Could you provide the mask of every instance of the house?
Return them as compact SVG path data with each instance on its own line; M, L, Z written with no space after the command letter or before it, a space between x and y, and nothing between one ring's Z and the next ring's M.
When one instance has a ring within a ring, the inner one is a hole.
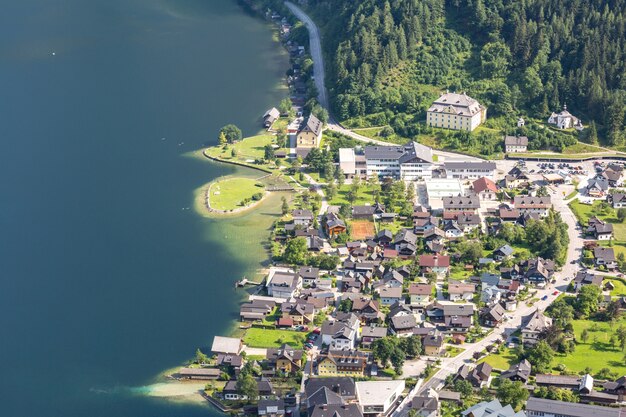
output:
M533 213L537 214L541 217L547 216L548 212L552 206L550 196L539 197L535 197L528 195L518 195L514 197L514 207L519 211L520 215L530 214Z
M573 281L575 289L578 290L586 285L594 285L600 288L602 287L603 277L602 275L598 275L587 271L578 271Z
M601 178L593 178L588 181L586 189L589 196L594 197L601 197L605 196L609 189L609 183L607 179Z
M476 213L480 206L480 202L478 196L475 194L470 194L466 196L444 197L442 198L444 211L457 212L472 213Z
M548 124L554 125L560 129L567 129L574 128L578 130L582 130L584 128L582 122L568 111L567 110L567 105L563 105L563 110L559 113L553 112L548 119Z
M461 413L461 417L531 417L526 415L523 411L515 412L511 405L504 406L496 399L488 402L484 401L479 403L469 408Z
M464 231L458 224L455 220L446 220L443 225L443 229L445 236L449 239L455 239L464 236Z
M473 161L463 161L461 162L445 162L444 167L447 178L475 180L484 177L491 179L495 178L496 165L494 162L482 161L475 162Z
M311 148L318 147L321 141L323 127L323 123L314 115L312 114L301 124L296 136L296 148Z
M586 232L591 235L597 240L610 240L613 235L613 225L597 218L594 216L589 219L588 226Z
M387 336L388 329L387 327L371 326L364 326L361 330L361 344L363 348L369 349L374 341L381 339Z
M624 169L623 166L611 163L598 175L609 181L608 182L611 187L618 187L622 185L622 181L621 181Z
M418 263L423 274L424 273L429 272L433 272L439 274L443 274L447 273L450 265L450 257L446 255L437 255L423 254L419 256Z
M326 232L329 237L333 237L346 232L347 228L344 221L337 215L333 213L329 213L326 217L326 222L325 220L324 227Z
M616 268L617 266L616 260L613 248L609 247L604 247L598 246L593 249L593 253L595 261L595 266L605 266L607 269L612 270Z
M552 319L546 316L537 309L532 313L526 316L522 317L521 326L521 340L524 345L535 345L539 340L540 335L552 325Z
M490 383L492 368L487 362L483 362L475 367L473 367L467 364L463 364L459 369L457 373L456 378L470 382L473 386L477 388L488 387Z
M508 258L513 255L514 251L512 247L507 244L497 249L493 252L493 256L496 261L502 261Z
M257 299L245 303L243 303L240 308L240 317L241 321L251 321L262 320L269 314L273 311L276 306L276 301Z
M269 272L266 284L268 295L272 297L288 299L295 296L302 287L302 281L300 276L296 273L288 269L271 267Z
M394 248L397 252L399 256L404 257L411 257L415 255L416 250L417 236L409 229L402 229L396 235L393 242Z
M342 376L361 377L365 376L365 372L369 359L368 353L352 349L342 349L340 350L330 350L325 354L319 357L317 367L319 376Z
M433 286L429 284L424 284L415 282L411 282L409 286L408 291L410 298L410 307L423 307L427 306L430 302L432 293Z
M448 331L452 333L466 333L473 324L474 304L468 303L462 304L451 302L440 302L437 303L441 306L443 316L444 324Z
M402 287L384 287L379 290L380 296L380 300L382 305L391 305L402 300Z
M461 94L446 92L433 102L431 106L428 108L426 122L429 126L457 130L473 131L477 127L486 120L487 109L474 99L466 95L465 93Z
M513 223L517 222L518 218L520 217L520 213L519 210L506 206L502 207L502 205L498 210L498 216L502 222L506 222Z
M624 413L622 409L602 406L582 404L532 397L527 400L526 407L526 413L528 417L587 417L591 416L598 417L623 417Z
M525 359L520 362L516 364L511 365L509 369L503 372L499 377L503 379L508 379L512 381L520 381L525 384L527 383L530 377L532 367L530 363Z
M315 315L315 308L313 304L308 303L303 300L299 299L294 302L285 302L281 304L281 310L282 318L291 320L294 325L304 325L312 323Z
M610 194L607 198L612 204L613 208L622 208L626 207L626 194L624 193L613 193L615 194Z
M292 211L293 224L307 227L311 225L314 217L312 211L305 209L297 209Z
M363 414L359 405L354 403L342 404L327 404L317 403L308 410L308 416L311 417L363 417Z
M369 298L364 297L360 297L353 300L352 309L352 313L358 316L361 321L367 323L379 321L384 318L384 314L380 312L379 303L377 300L373 300Z
M257 408L257 413L259 417L281 417L285 416L285 404L283 399L275 399L277 400L270 399L265 400L259 400Z
M478 179L473 182L472 186L474 193L478 195L479 199L483 201L495 201L497 198L497 193L498 189L495 183L490 179L486 177L483 177Z
M504 142L505 148L505 153L523 153L527 152L528 141L528 137L524 136L505 136ZM521 120L523 124L523 119L521 119Z
M312 286L319 277L319 268L308 266L302 266L298 272L302 280L303 286Z
M381 214L385 213L385 205L378 203L374 205L368 205L352 206L352 219L366 219L373 220L374 215Z
M430 329L428 333L424 335L422 340L422 344L424 348L424 354L428 356L439 356L443 351L444 338L442 334L434 329Z
M394 238L392 232L386 229L382 229L374 238L374 239L378 244L383 246L386 247L390 245Z
M468 233L474 230L479 228L481 224L480 216L478 214L460 213L457 216L457 223L462 229L464 233Z
M358 338L358 333L360 321L357 316L352 313L339 313L334 321L326 320L322 325L321 329L322 343L334 349L343 349L345 348L352 349L356 346L356 342Z
M243 344L240 338L235 338L219 336L215 336L212 343L211 352L214 354L221 354L219 353L228 354L239 354L243 348Z
M413 331L417 326L417 322L415 316L411 314L412 315L398 315L390 319L390 329L392 333L399 337L408 337L413 335Z
M450 301L472 300L475 293L476 289L475 285L470 283L466 283L458 281L450 280L448 286L448 292Z
M245 395L240 393L237 387L237 380L229 380L225 385L223 389L222 394L225 400L238 401L246 400L249 398ZM271 384L268 380L264 379L260 379L256 381L259 394L258 398L263 399L268 399L274 395L274 390Z
M237 374L243 365L244 359L241 355L227 354L221 353L217 355L216 360L217 366L221 368L232 369Z
M373 176L384 177L390 177L409 181L421 179L431 179L434 165L432 149L416 142L403 146L366 146L364 149L367 177L369 178Z
M270 128L275 121L280 117L280 114L279 110L274 107L266 111L263 117L263 124L265 128Z
M185 379L206 380L217 380L222 372L220 369L214 368L181 368L178 372L178 376Z
M537 258L530 259L521 264L525 272L523 278L525 280L537 284L542 284L548 281L554 273L555 267L554 261L550 260L546 260L540 257L535 257Z
M387 415L389 411L402 396L405 386L405 380L394 380L390 381L362 381L356 382L356 386L357 398L364 416L371 417Z
M490 307L486 307L481 313L480 317L482 322L485 326L492 327L496 327L502 323L504 319L505 311L501 304L497 303Z
M347 377L333 377L317 378L313 377L306 380L305 388L305 392L307 399L307 408L315 403L324 404L329 404L328 402L318 401L320 396L325 391L322 396L329 397L333 396L339 398L341 402L352 402L356 400L356 386L353 378Z
M438 222L437 217L429 216L424 218L413 218L413 227L414 233L420 235L424 235L427 231L431 230L437 226Z
M266 358L268 362L274 370L283 372L287 374L291 374L300 370L302 366L303 351L300 349L293 349L289 344L284 344L278 348L268 348L266 354Z
M440 407L439 396L437 392L431 389L429 389L425 394L413 397L411 402L410 409L415 411L417 417L438 417L439 415Z

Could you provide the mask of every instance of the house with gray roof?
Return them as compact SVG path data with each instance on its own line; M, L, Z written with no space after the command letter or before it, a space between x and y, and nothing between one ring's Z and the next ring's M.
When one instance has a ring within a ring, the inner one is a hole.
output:
M526 345L533 345L538 342L540 334L552 325L552 320L537 309L527 316L522 317L521 327L522 343Z
M323 123L314 115L312 114L302 122L296 136L296 148L311 148L318 147L321 141L323 127Z
M461 413L461 417L531 417L528 415L522 411L516 412L511 405L502 405L499 400L495 399L489 402L485 401L481 402L469 408Z
M465 196L442 197L444 211L455 212L475 213L480 207L480 203L479 199L477 195L472 193Z
M514 381L520 381L526 384L530 377L531 372L532 368L530 363L525 359L520 362L516 364L511 365L509 369L503 372L500 376L500 378L507 379Z
M625 417L626 413L625 409L566 402L533 397L531 397L527 400L526 407L526 412L528 417L615 417Z
M519 211L520 215L531 214L537 214L541 217L546 217L552 205L550 196L545 196L541 197L537 196L534 197L529 195L518 195L514 197L514 207Z
M527 152L528 141L528 137L524 136L510 136L506 135L504 140L505 150L506 153L522 153Z

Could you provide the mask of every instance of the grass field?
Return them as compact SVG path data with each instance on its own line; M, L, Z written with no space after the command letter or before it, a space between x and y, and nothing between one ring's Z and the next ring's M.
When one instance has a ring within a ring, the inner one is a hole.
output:
M398 144L402 145L408 143L410 139L402 137L396 134L391 135L386 137L379 136L379 132L384 128L382 127L372 127L366 128L354 129L354 132L372 139L388 142L391 144Z
M364 220L355 220L350 223L351 227L351 238L356 240L360 240L373 237L376 235L375 226L372 221Z
M613 296L626 296L626 283L623 279L617 278L605 278L603 282L603 283L610 282L614 285L614 289L611 291L610 295Z
M251 198L254 193L264 192L263 188L256 185L257 181L250 178L242 178L235 177L228 178L212 183L209 190L209 200L211 208L218 210L231 210L242 207L242 201L246 198Z
M619 221L619 220L616 216L616 211L612 208L606 212L602 212L599 207L602 202L598 200L594 201L592 205L584 204L577 200L574 200L568 204L582 226L586 226L590 217L595 216L606 222L613 223L614 237L617 242L626 242L626 224Z
M366 184L362 184L360 190L354 203L352 204L357 205L373 204L375 203L373 194L370 187ZM347 195L351 188L351 185L347 184L343 184L338 190L337 195L328 203L332 205L337 205L348 204Z
M232 145L228 145L226 149L220 146L214 146L207 149L207 153L212 156L224 159L232 159L232 149L234 148L237 153L236 159L244 161L258 159L264 157L264 147L273 142L274 136L270 134L262 134L246 138Z
M517 362L517 354L513 351L506 347L499 353L491 354L478 362L486 362L494 368L501 370L507 370L513 364Z
M287 330L279 330L256 328L249 328L246 332L243 338L243 343L250 347L265 348L278 347L285 343L289 344L293 347L302 347L306 337L306 333Z
M626 318L622 318L619 322L614 325L612 329L608 323L600 322L595 322L588 320L573 320L574 333L578 342L575 350L572 354L566 355L556 355L553 361L553 366L560 364L564 364L568 370L576 372L583 371L586 367L590 367L594 374L603 368L610 368L612 371L622 375L626 372L626 363L624 360L624 352L621 351L617 342L614 348L609 343L610 338L615 332L620 325L626 325ZM581 334L584 329L588 329L589 337L588 343L582 343L581 338Z

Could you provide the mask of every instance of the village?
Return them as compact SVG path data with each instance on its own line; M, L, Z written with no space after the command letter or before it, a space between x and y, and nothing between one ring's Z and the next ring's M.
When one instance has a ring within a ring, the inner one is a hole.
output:
M296 192L288 199L283 197L282 213L270 234L271 263L262 282L238 281L240 287L254 286L239 311L240 326L232 337L215 336L210 352L198 351L194 362L174 375L178 379L207 380L204 396L221 411L272 416L346 417L527 416L622 416L626 386L626 279L626 190L621 158L569 158L565 155L533 156L525 135L502 135L501 149L506 158L490 160L433 148L414 141L400 145L360 135L339 125L323 111L306 106L317 82L304 47L288 40L292 25L277 13L268 11L266 17L277 23L293 64L289 72L290 106L269 109L263 116L263 125L270 133L263 147L263 157L252 160L235 153L236 142L221 144L220 153L240 157L236 162L287 175ZM427 110L425 124L438 129L472 132L485 122L488 110L468 94L446 91ZM546 117L545 130L583 131L583 122L564 108ZM515 123L522 130L527 122L520 115Z

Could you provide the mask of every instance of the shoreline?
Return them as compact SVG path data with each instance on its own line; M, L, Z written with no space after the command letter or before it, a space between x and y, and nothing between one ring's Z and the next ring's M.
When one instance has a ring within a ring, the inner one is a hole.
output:
M204 391L206 384L214 381L204 381L175 379L172 375L188 364L184 363L168 368L156 375L149 385L137 387L137 392L148 397L177 402L185 402L209 407L223 414L223 410L219 409L207 396ZM291 191L265 191L262 199L246 207L239 208L233 211L223 211L211 209L208 202L208 193L211 187L218 180L217 178L194 190L193 204L195 212L201 217L211 219L228 219L252 213L270 201L273 194L280 194L286 192L290 194L295 193L295 188ZM255 170L266 175L275 173L271 170L239 161L227 160L207 154L207 146L191 152L188 156L202 160ZM235 336L239 330L238 320L226 318L227 327L222 334L230 336ZM259 11L251 7L249 3L239 0L238 2L243 12L265 21ZM290 90L284 78L281 79L277 88ZM273 35L279 34L277 28L270 22L266 22ZM266 249L264 258L260 261L264 263L271 261L271 254ZM264 269L260 265L248 274L256 276ZM273 36L274 41L284 52L284 46L280 41L280 36ZM267 232L263 239L255 243L262 246L264 241L270 236ZM247 294L244 290L237 292L242 296L238 298L247 298ZM194 391L189 389L189 387L199 388Z

